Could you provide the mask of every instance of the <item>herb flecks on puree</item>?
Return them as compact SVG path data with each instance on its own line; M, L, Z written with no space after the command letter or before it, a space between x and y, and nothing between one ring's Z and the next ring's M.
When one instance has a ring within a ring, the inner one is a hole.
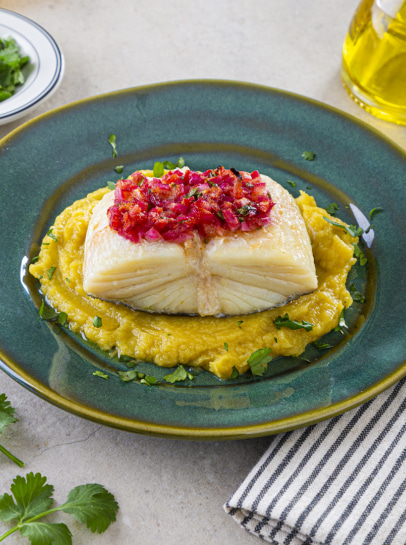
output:
M161 315L132 310L124 306L90 297L84 292L82 270L86 232L93 208L110 189L103 187L64 210L57 218L50 234L45 237L38 260L30 266L30 273L40 279L42 291L49 303L60 313L66 313L70 329L85 336L106 351L116 349L119 353L167 367L179 364L204 368L223 379L249 370L249 357L256 351L265 347L272 348L272 357L300 355L308 344L312 343L337 326L343 310L351 305L352 297L346 287L346 278L355 261L353 249L359 238L351 236L347 229L337 227L337 218L330 217L325 210L317 207L314 198L303 192L296 200L304 219L310 236L319 284L316 290L278 308L254 314L221 318L176 316ZM281 320L287 316L290 322L312 324L311 328L299 328L281 327ZM94 323L95 315L100 318L102 326Z

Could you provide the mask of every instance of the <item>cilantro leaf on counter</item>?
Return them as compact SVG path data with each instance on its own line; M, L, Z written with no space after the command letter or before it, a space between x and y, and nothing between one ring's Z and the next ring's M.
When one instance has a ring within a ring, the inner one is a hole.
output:
M267 365L272 359L271 352L271 348L265 347L257 350L251 354L247 361L250 367L251 371L254 376L262 376L267 369Z
M0 536L0 541L19 530L22 536L28 537L32 545L72 545L72 535L65 523L56 523L40 522L40 519L47 515L60 511L70 514L83 523L93 532L103 533L116 518L118 506L113 495L106 490L102 485L96 484L79 485L70 491L66 503L52 509L54 487L46 483L47 478L39 473L35 474L31 472L24 477L16 476L10 488L12 495L6 493L0 496L0 521L7 521L16 520L17 524Z
M16 86L21 85L25 82L25 78L21 69L29 62L29 56L20 56L19 47L13 38L9 37L8 39L0 39L0 102L9 98L15 93Z
M306 321L299 322L299 321L289 319L288 313L284 317L278 316L273 322L275 326L278 330L282 327L286 327L293 330L304 328L307 331L311 331L314 325Z
M9 424L13 423L18 422L18 419L14 416L15 410L11 405L7 398L5 394L0 394L0 434L4 431ZM19 466L21 467L25 466L23 462L17 458L6 449L0 445L0 451L4 454L11 460Z
M117 155L116 138L116 137L114 134L110 134L108 141L112 148L112 153L114 159Z

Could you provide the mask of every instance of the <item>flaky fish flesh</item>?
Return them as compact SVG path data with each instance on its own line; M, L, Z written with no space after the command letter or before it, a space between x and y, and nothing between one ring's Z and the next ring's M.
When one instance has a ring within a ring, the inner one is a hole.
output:
M89 225L85 244L84 275L84 288L89 295L100 299L122 303L136 309L158 313L199 315L204 316L240 315L262 311L279 306L290 300L317 289L317 279L310 240L304 221L292 196L276 182L269 177L260 175L275 204L270 213L270 224L251 232L233 232L204 241L196 231L191 239L180 242L172 242L164 240L133 242L123 237L110 227L107 211L114 203L114 191L107 193L95 208Z

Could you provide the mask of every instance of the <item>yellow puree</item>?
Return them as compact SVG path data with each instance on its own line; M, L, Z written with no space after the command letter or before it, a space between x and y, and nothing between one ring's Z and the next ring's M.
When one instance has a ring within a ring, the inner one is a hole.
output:
M341 311L351 305L352 299L345 285L348 273L355 261L352 244L358 241L345 231L326 222L322 216L329 217L325 210L317 207L314 198L303 192L296 200L306 223L311 240L319 284L317 290L281 307L255 314L220 318L156 315L130 309L121 304L116 304L89 297L84 291L82 270L86 232L93 208L110 189L104 188L96 191L64 210L56 219L53 232L57 239L46 236L43 242L38 261L30 266L30 273L40 280L47 302L60 312L67 312L69 328L96 343L104 350L117 352L141 360L153 362L160 366L169 367L182 364L206 369L223 379L229 378L234 366L242 373L248 370L247 358L258 349L271 346L273 356L300 355L305 349L306 345L316 340L337 326ZM314 324L311 331L289 329L284 327L278 331L272 322L275 318L286 314L293 320L304 321ZM96 315L102 318L102 327L96 328L92 322ZM50 280L48 270L56 267ZM228 345L227 352L224 343Z

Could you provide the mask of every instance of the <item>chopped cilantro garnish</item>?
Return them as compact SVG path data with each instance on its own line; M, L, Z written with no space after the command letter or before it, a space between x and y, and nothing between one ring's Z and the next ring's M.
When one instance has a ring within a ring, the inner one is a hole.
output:
M233 380L237 379L239 377L239 373L238 369L234 366L233 365L231 376L230 374L230 379Z
M334 221L329 219L324 216L323 215L323 219L334 226L344 230L345 231L351 236L355 238L359 236L364 232L362 228L358 226L359 227L352 225L345 225Z
M36 256L31 259L31 263L34 263L39 260L39 256L40 255Z
M67 313L65 312L60 312L58 316L58 320L57 320L60 325L66 325L67 321Z
M354 256L359 259L359 262L361 266L363 266L367 263L367 259L366 257L360 248L358 244L354 243L353 245L354 249Z
M124 169L124 165L119 165L115 167L114 168L115 172L117 173L121 173Z
M9 98L14 94L16 86L22 85L25 81L24 75L21 69L29 60L29 56L20 56L19 48L14 39L10 37L6 39L0 39L0 102Z
M312 344L319 350L325 350L329 349L333 347L333 345L327 343L323 343L319 341L314 341Z
M153 168L154 177L159 178L163 176L165 168L167 170L173 170L176 168L183 168L185 164L184 158L180 157L175 165L172 161L168 161L166 160L162 162L156 161Z
M93 323L94 327L99 328L102 326L102 318L96 315L93 320Z
M51 308L45 305L45 301L43 299L39 310L39 314L42 319L47 320L53 320L58 318L59 314Z
M159 382L156 377L145 375L145 377L143 378L141 378L140 383L143 384L150 386L150 385L154 385L159 384Z
M335 215L336 211L339 210L339 206L336 203L332 202L325 208L326 212L330 214L331 215Z
M174 372L164 376L164 380L168 382L173 383L180 381L187 380L185 379L193 380L193 376L191 373L187 372L183 365L179 365Z
M239 320L237 323L238 327L241 329L242 329L241 325L243 322L243 320Z
M154 177L159 178L160 178L163 176L165 168L163 163L158 161L154 163L153 170Z
M114 182L109 181L108 180L107 185L110 190L115 190L116 186L116 183Z
M308 151L304 151L302 154L302 156L305 160L312 161L315 159L316 155L314 152Z
M251 371L254 376L262 376L267 369L267 365L272 359L271 352L271 348L263 347L265 348L259 349L251 354L247 361L250 367Z
M348 329L348 327L346 323L344 313L344 308L340 313L338 325L334 328L334 331L337 331L343 333L343 329Z
M47 278L50 280L52 277L56 269L55 265L54 267L49 268L47 271Z
M228 351L228 343L226 342L224 342L224 347L225 351L229 352Z
M363 303L365 302L365 298L356 288L354 284L351 284L350 287L350 292L352 297L354 301L358 302Z
M96 376L100 377L104 379L108 379L108 375L100 371L96 371L92 374L95 376Z
M113 134L110 134L108 141L111 146L112 146L112 151L113 157L114 159L117 155L116 138L117 137Z
M70 283L70 279L66 277L65 280L67 283Z
M46 234L48 236L56 242L57 240L57 238L55 234L53 234L53 229L55 228L51 227Z
M288 313L284 317L278 316L273 322L275 326L278 330L282 327L286 327L293 330L304 328L307 331L311 331L314 325L305 321L300 322L298 321L289 319Z
M296 183L293 181L288 180L287 183L291 185L292 187L296 187Z
M120 379L124 382L129 382L138 379L138 372L134 370L129 370L127 371L120 371L118 372Z
M379 207L377 207L373 209L369 212L369 217L372 222L373 217L378 213L382 212L383 210L383 208Z

